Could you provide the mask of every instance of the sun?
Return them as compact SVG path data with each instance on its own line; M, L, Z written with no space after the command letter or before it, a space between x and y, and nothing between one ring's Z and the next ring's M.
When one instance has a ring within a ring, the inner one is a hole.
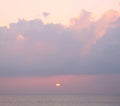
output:
M61 87L61 84L60 83L56 83L55 86L57 87Z

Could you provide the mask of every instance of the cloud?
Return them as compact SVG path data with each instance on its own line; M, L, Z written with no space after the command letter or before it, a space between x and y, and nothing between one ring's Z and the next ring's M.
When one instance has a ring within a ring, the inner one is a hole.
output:
M17 37L18 42L19 41L23 41L25 39L23 35L19 34Z
M45 18L49 16L51 14L48 12L43 12L43 15Z
M89 28L94 20L93 21L92 13L85 10L82 10L80 15L76 18L72 18L70 21L72 29L74 29L78 31L85 30L83 29Z
M95 20L93 16L92 18L92 13L88 12L84 10L83 10L78 18L75 18L71 20L71 25L73 30L74 29L79 32L81 33L78 33L81 39L83 38L84 38L85 45L84 46L82 52L84 57L84 55L87 55L87 52L88 54L92 46L96 44L97 40L101 39L104 35L109 27L112 27L112 23L114 23L117 19L118 21L119 16L120 16L119 12L113 10L109 10L104 13L99 19ZM82 35L82 38L81 37Z
M118 22L120 19L119 17L115 22L110 25L109 28L107 28L106 32L102 38L97 41L96 45L94 45L92 49L90 54L92 54L93 55L95 59L94 59L96 62L96 64L93 65L97 65L98 63L98 68L99 66L98 70L100 71L103 70L107 70L111 73L118 73L120 68L119 66L120 58L119 59L120 55L120 45L119 41L120 37L119 35L120 33L119 28L120 30L120 24L118 27ZM115 27L110 27L110 26L114 26Z
M16 23L11 23L9 28L5 27L0 27L0 76L44 76L61 75L65 75L72 74L70 75L83 74L103 74L116 73L120 73L120 67L119 65L120 61L119 56L120 58L120 47L119 38L120 30L119 32L120 26L120 22L119 13L111 10L107 12L97 20L92 17L92 13L86 11L82 11L80 16L76 18L71 19L71 26L65 27L60 24L48 23L50 24L45 24L40 20L35 19L28 21L24 20L20 20Z

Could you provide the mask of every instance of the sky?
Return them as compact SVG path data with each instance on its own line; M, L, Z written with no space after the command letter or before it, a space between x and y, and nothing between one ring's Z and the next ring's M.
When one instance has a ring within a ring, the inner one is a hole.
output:
M28 0L4 0L0 0L0 94L71 94L93 94L116 95L120 95L120 29L120 0L103 0L105 1L97 0L59 0L61 1L53 0ZM59 88L54 85L59 82L61 85Z

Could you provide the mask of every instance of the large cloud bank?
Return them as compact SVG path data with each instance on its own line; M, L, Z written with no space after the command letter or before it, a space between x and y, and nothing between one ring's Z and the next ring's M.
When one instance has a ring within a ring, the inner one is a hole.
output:
M98 20L94 20L91 13L86 11L82 11L79 17L71 19L71 23L69 27L66 27L60 24L56 24L52 23L48 24L44 24L41 20L34 20L28 21L24 20L20 20L16 23L11 23L9 28L4 27L0 27L0 76L40 76L59 75L63 75L74 74L72 75L81 74L101 74L120 73L120 18L120 14L115 11L111 10L104 13Z

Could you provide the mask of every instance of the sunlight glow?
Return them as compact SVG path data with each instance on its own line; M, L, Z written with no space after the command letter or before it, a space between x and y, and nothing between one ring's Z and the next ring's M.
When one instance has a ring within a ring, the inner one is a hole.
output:
M60 83L56 83L56 87L61 87L61 84Z

